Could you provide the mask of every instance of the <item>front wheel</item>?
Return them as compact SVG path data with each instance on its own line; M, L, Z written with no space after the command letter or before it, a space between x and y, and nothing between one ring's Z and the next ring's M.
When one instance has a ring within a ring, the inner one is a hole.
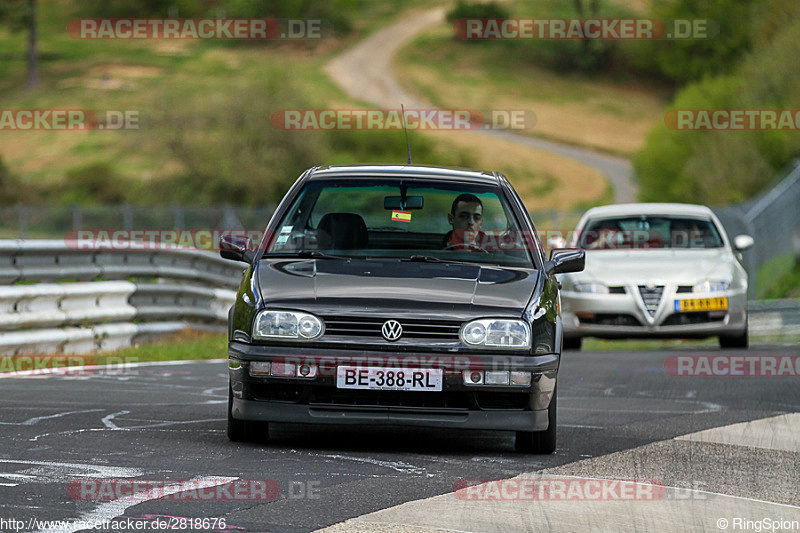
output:
M556 448L556 433L557 423L556 419L557 409L557 387L553 392L553 396L548 407L548 426L547 430L530 432L520 431L516 432L515 448L518 452L536 454L550 454L554 452Z
M573 350L577 351L581 350L582 342L582 337L564 337L562 343L562 348L566 350Z
M745 330L744 332L738 335L721 335L719 338L719 343L721 348L747 348L749 344L748 330Z
M262 441L267 441L269 433L268 423L236 419L232 416L233 396L231 387L229 386L228 404L227 413L227 435L230 441L235 442L245 442L257 440Z

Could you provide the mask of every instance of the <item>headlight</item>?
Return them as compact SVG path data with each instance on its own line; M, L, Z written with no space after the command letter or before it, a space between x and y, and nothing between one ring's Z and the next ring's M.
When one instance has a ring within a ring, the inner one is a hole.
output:
M728 289L730 285L729 282L723 281L704 281L693 286L693 292L715 292L724 291Z
M275 310L261 310L255 318L253 333L254 339L315 340L324 334L324 323L317 317L307 313L293 311Z
M473 347L487 347L513 349L529 348L531 343L530 326L522 320L504 319L481 319L469 322L461 328L460 335L462 342Z
M608 294L609 290L607 286L601 283L595 282L583 282L579 283L574 283L574 291L578 292Z

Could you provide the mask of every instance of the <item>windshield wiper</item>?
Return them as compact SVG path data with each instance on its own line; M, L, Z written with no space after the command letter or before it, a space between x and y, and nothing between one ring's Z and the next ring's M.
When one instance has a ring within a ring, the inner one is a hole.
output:
M455 261L444 260L436 257L425 255L412 255L407 258L402 258L401 261L412 262L429 262L442 263L459 262Z
M299 250L301 251L281 252L275 252L263 254L267 257L279 257L294 256L302 258L327 259L349 260L353 258L329 254L316 250Z
M413 255L407 258L401 258L400 261L405 262L423 262L434 263L455 264L478 265L483 265L484 263L479 262L462 260L442 259L437 257L425 255Z

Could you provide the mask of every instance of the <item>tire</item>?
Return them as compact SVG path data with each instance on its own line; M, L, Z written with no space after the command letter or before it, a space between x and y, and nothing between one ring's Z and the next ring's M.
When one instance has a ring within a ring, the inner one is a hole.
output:
M580 351L582 344L582 337L564 337L562 343L562 350L569 350Z
M232 416L232 410L233 396L231 387L229 385L229 390L227 414L227 435L229 440L233 442L242 442L259 441L264 442L268 440L269 432L268 423L243 420L237 419Z
M520 431L516 432L515 449L519 452L533 454L552 454L556 448L557 412L557 388L553 391L553 396L548 407L548 426L547 430L530 432Z
M744 332L738 335L721 335L719 338L719 343L721 348L747 348L749 344L749 339L748 332L746 329Z

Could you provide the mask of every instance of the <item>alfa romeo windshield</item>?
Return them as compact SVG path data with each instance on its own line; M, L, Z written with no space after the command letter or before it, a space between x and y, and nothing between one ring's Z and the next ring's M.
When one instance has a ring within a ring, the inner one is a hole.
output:
M723 241L714 223L708 219L692 217L635 215L622 217L592 219L587 222L579 236L580 247L586 249L662 249L667 248L686 249L723 248Z
M415 261L457 261L526 267L533 267L531 252L537 253L538 241L521 225L500 188L462 183L444 183L437 181L386 179L337 179L311 181L300 191L267 242L266 256L288 255L324 258L394 258Z

